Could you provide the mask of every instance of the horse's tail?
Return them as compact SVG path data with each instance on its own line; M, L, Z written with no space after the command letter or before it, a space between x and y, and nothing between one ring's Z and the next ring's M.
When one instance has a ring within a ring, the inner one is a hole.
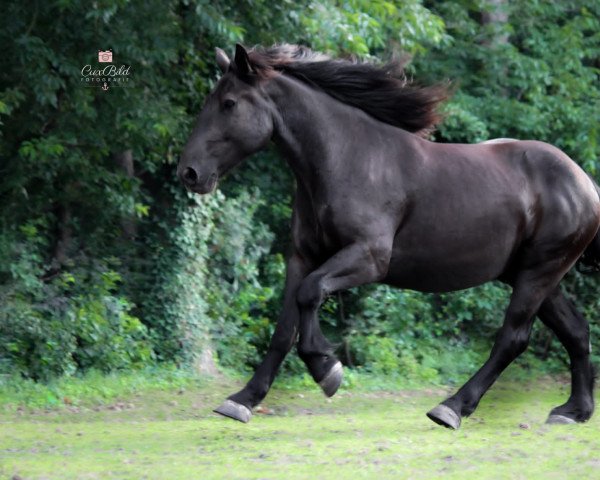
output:
M577 270L583 273L600 273L600 230L599 230L580 258L576 266ZM592 181L600 199L600 188L596 182L592 178Z

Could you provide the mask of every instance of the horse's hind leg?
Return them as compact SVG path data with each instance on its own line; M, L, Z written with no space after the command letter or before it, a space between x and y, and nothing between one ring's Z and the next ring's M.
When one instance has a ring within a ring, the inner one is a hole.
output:
M566 349L570 357L571 369L571 395L566 403L552 410L546 423L571 423L588 421L594 411L593 388L593 370L590 358L590 348L589 325L585 318L563 294L557 287L553 292L542 304L538 313L539 317L545 325L552 329Z
M557 285L564 272L562 268L560 273L550 272L546 269L526 270L519 273L514 285L509 305L506 312L504 324L498 332L489 358L477 373L454 395L427 413L428 417L435 422L446 427L456 429L460 426L462 416L468 416L474 411L483 395L508 365L527 348L534 318L541 304Z

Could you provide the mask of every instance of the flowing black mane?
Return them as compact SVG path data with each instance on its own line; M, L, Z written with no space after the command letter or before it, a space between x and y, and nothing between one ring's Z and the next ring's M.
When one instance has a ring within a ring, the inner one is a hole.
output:
M285 44L267 48L256 48L248 53L252 67L259 76L267 77L277 72L281 72L292 76L322 90L339 101L361 109L381 121L401 128L411 132L428 133L442 119L437 107L448 97L448 90L446 85L422 86L412 85L405 77L400 61L381 66L354 60L335 59L301 46Z

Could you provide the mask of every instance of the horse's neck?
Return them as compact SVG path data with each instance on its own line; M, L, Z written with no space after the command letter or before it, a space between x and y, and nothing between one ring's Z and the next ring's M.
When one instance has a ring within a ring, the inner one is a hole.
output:
M343 111L346 107L324 93L312 89L300 81L284 76L280 76L273 80L269 93L276 107L274 122L275 129L274 142L280 149L299 180L304 182L309 178L314 177L317 170L328 170L328 166L336 160L336 153L335 142L339 140L339 131L343 126L341 122L350 120L348 115L344 118Z
M370 171L369 162L390 162L398 167L397 161L402 161L402 167L411 168L409 164L413 163L417 157L416 150L423 141L414 135L390 125L380 122L362 111L342 103L321 91L315 90L298 80L283 75L272 80L267 92L274 104L274 141L284 155L295 175L298 183L308 192L339 184L340 177L350 172ZM380 164L376 168L386 168Z

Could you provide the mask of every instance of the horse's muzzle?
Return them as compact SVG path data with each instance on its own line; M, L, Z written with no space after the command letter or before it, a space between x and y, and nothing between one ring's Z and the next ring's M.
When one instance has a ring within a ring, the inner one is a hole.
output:
M186 187L189 190L195 193L204 194L209 193L214 190L218 179L217 173L213 173L206 178L203 182L196 170L192 167L187 167L181 171L179 175L182 182Z

